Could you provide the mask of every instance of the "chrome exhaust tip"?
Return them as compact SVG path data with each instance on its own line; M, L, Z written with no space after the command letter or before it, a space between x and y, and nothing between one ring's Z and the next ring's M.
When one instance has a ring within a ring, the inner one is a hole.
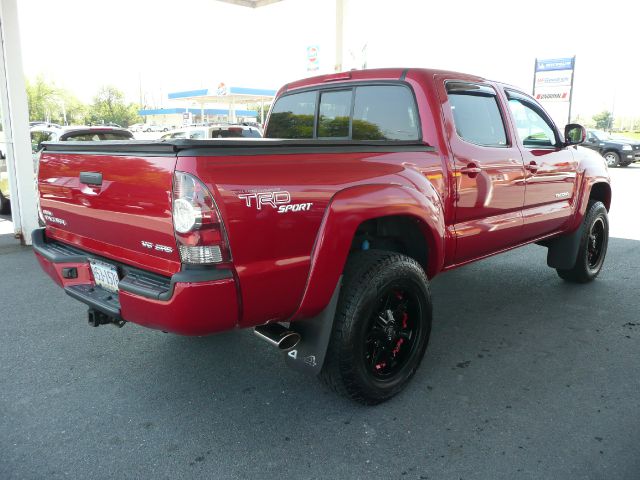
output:
M282 351L289 351L295 348L301 339L301 335L294 331L289 330L279 323L271 323L269 324L261 325L254 328L254 332L257 336L273 346L276 347Z

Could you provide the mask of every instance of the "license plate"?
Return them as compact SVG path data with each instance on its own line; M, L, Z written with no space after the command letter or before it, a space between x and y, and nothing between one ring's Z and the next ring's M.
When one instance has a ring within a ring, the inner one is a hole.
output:
M115 266L102 262L94 260L90 260L90 265L96 285L112 292L117 293L118 289L119 278Z

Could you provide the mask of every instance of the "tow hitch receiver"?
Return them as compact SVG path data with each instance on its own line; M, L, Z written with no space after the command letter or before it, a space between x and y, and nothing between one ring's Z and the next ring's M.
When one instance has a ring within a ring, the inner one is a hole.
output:
M120 328L124 326L127 322L124 320L116 318L109 316L102 312L95 309L90 308L88 311L88 322L90 326L97 327L101 325L111 324L115 325Z

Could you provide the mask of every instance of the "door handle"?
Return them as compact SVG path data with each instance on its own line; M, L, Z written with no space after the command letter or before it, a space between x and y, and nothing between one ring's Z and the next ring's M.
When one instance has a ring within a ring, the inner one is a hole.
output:
M469 175L473 175L481 173L481 168L479 167L475 164L472 163L468 165L468 166L460 168L460 173L461 173Z
M102 184L102 173L98 172L80 172L79 178L81 183L88 185L92 185L101 186Z
M539 168L539 167L535 161L531 161L529 164L525 165L526 170L527 170L533 173L536 173Z

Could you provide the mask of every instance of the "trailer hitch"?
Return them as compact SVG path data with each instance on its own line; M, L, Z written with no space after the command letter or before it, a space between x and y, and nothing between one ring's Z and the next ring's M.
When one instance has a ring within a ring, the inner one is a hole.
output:
M106 314L96 309L90 308L88 311L88 322L90 326L97 327L101 325L111 324L115 325L121 329L127 322L125 320L113 317Z

